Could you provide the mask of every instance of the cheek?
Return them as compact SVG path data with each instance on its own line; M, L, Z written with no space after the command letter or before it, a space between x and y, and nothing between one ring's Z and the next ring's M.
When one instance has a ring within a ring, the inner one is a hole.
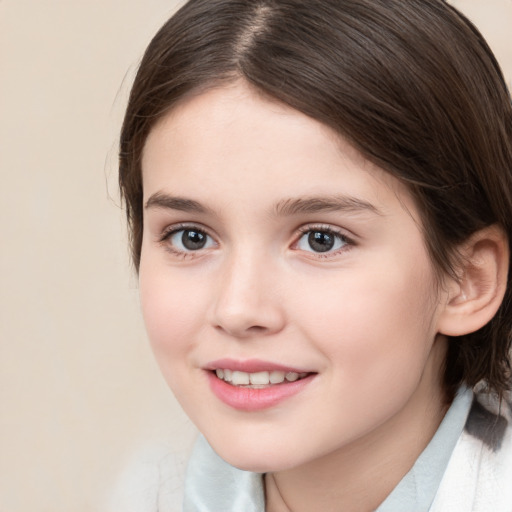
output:
M409 275L372 272L357 275L353 273L336 286L325 286L320 307L313 302L309 304L310 313L308 323L302 322L303 331L323 354L327 370L323 376L329 381L325 384L331 391L321 408L333 423L329 426L335 431L363 432L381 423L401 409L419 385L427 363L435 334L426 320L432 312L431 282L429 278L419 280L419 273L411 271ZM335 415L328 411L338 411Z
M189 383L189 372L193 365L191 359L195 346L201 337L196 334L202 327L201 321L203 317L200 298L195 287L189 282L167 268L156 265L151 265L149 261L141 263L139 278L140 297L143 316L148 336L154 356L164 378L178 400L184 407L194 402L190 398L191 394L198 393L197 384L184 386L184 383Z
M368 269L360 272L353 270L340 277L338 282L327 284L321 288L323 292L317 297L312 297L308 305L302 308L310 311L308 324L303 324L308 336L316 341L317 345L332 364L341 367L343 378L361 381L362 386L375 391L375 383L382 382L399 385L400 379L419 378L435 335L431 321L433 314L433 283L430 271L422 271L423 265L405 267L396 264L390 265ZM426 261L424 268L429 269L429 265Z
M202 317L201 298L198 294L197 288L179 274L142 260L139 276L139 286L142 311L147 332L153 349L159 363L162 364L161 359L168 359L164 364L171 364L184 354L190 347L191 334L198 326L198 320Z

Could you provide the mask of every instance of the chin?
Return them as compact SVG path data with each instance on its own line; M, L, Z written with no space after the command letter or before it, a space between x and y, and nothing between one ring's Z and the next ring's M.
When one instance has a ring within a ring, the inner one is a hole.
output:
M209 442L215 452L225 461L231 465L241 470L259 473L264 473L282 471L301 464L299 460L291 454L283 453L283 446L276 450L274 446L270 447L255 443L251 447L244 443L229 443L229 447L224 443L216 443L209 440Z

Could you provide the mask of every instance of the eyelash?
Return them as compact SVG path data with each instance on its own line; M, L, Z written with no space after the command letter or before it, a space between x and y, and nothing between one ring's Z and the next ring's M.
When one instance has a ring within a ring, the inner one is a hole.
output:
M292 246L293 250L301 250L296 248L303 237L312 233L321 233L332 236L344 245L334 251L328 250L324 252L316 251L303 251L314 255L313 258L319 258L324 259L334 257L348 250L355 245L353 240L345 235L342 231L326 225L309 225L301 227L297 230L299 234ZM195 231L204 235L214 241L214 237L208 233L208 230L201 226L193 224L180 224L166 228L159 238L158 242L165 247L165 249L173 255L183 259L197 257L202 249L184 251L176 249L169 241L173 236L182 231Z

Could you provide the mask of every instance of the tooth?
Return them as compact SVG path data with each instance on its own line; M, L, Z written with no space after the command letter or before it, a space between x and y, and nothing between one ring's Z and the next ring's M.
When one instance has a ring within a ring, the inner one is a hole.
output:
M295 381L299 378L299 374L295 372L288 372L286 375L286 380L290 381L291 382Z
M232 384L237 385L248 385L250 381L249 378L249 374L245 372L237 371L233 371L232 376Z
M253 373L249 374L250 383L254 385L268 385L270 381L269 376L269 372L267 371L263 371L261 372Z
M270 383L274 384L278 384L284 382L285 377L285 373L282 371L271 371L269 375L269 379Z
M224 369L223 372L223 379L227 382L231 382L232 380L232 371L228 369Z
M216 374L219 379L223 379L224 377L224 373L222 369L216 369Z

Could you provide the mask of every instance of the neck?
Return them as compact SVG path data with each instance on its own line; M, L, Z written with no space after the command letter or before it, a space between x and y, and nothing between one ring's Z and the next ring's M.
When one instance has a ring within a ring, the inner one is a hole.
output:
M443 366L436 363L431 369L427 368L422 380L412 397L399 412L377 429L353 442L333 452L295 468L265 475L267 512L309 512L320 510L327 512L371 512L378 508L409 470L433 437L447 410L439 372L433 370ZM439 357L444 356L444 350L440 350Z

